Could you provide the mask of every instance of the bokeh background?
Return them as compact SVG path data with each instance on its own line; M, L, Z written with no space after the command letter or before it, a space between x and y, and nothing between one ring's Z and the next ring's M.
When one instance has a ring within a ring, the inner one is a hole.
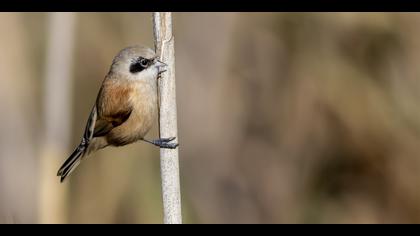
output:
M420 46L420 14L412 13L173 13L175 43L178 118L183 217L185 223L420 223ZM58 168L79 142L89 113L113 57L120 49L133 44L143 44L153 48L152 13L0 13L0 223L162 223L162 208L158 148L145 143L137 143L125 147L103 149L85 160L65 183L61 184L55 175ZM157 137L157 124L148 137Z

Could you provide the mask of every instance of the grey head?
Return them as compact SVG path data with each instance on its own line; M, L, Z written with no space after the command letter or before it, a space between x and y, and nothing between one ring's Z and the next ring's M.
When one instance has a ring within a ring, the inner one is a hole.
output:
M110 73L116 73L120 75L125 75L124 77L132 79L139 79L153 77L151 78L156 78L166 65L158 60L156 55L154 51L147 47L139 45L135 45L133 46L127 47L121 50L114 58L111 66Z

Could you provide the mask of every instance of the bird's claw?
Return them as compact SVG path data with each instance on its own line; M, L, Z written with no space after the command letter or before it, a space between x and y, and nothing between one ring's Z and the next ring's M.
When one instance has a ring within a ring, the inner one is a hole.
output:
M171 137L169 138L161 138L153 141L153 144L161 148L174 149L180 145L177 143L168 143L172 141L177 137Z

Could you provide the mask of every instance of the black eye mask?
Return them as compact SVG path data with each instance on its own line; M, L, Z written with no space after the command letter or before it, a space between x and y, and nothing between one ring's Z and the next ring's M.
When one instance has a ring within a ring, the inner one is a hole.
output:
M132 62L129 69L131 73L136 73L140 72L145 69L149 67L151 64L151 60L141 57L138 58L138 59Z

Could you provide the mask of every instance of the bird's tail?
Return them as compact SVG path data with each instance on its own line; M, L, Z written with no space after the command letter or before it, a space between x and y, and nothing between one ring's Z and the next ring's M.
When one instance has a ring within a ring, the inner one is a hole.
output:
M82 158L86 153L88 145L82 139L82 141L79 145L74 151L67 159L60 168L57 173L58 174L56 175L61 177L60 182L63 182L66 177L79 165Z

